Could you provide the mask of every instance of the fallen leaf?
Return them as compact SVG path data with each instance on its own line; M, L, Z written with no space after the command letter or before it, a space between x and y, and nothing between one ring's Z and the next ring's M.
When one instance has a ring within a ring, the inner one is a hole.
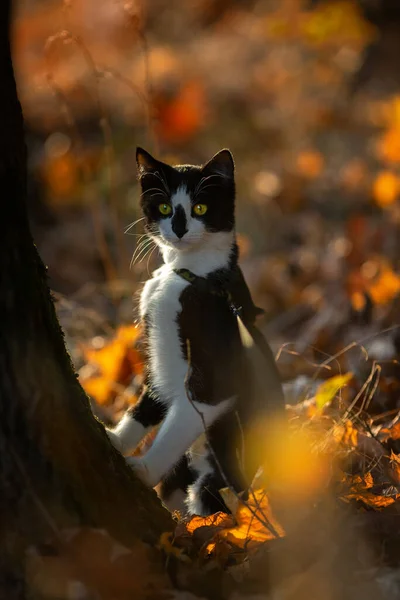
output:
M373 184L373 196L376 204L382 208L385 208L391 205L397 200L400 188L400 180L392 171L381 171L376 178Z
M375 304L386 304L393 300L397 296L400 291L400 276L394 272L390 264L384 262L381 267L380 272L376 280L372 283L370 285L367 291Z
M313 150L308 150L300 153L297 158L296 165L298 173L307 178L313 179L320 175L324 167L324 159L322 155L318 152Z
M105 404L110 402L114 399L118 392L121 392L130 381L133 375L141 373L143 366L143 359L139 352L134 346L139 336L140 331L138 327L133 326L121 326L117 331L115 337L101 348L97 349L86 347L83 350L86 360L96 366L100 374L84 376L85 371L81 371L81 376L80 381L86 392L91 396L100 404Z
M389 163L396 163L396 164L400 162L400 127L396 125L390 128L385 132L380 141L378 147L378 151L382 158Z
M386 507L394 503L400 496L400 494L389 495L375 494L370 490L374 484L372 474L369 472L364 475L348 476L345 479L346 485L349 486L348 490L340 497L347 502L354 500L361 502L365 505L372 508L379 509Z
M385 442L390 439L395 440L396 440L400 439L400 422L398 422L390 428L381 428L378 435L379 439L383 442Z
M174 143L180 143L189 139L199 131L203 126L205 122L206 108L206 98L204 86L200 81L194 80L185 83L174 98L170 100L159 98L156 102L156 107L158 115L157 131L161 138L167 142Z
M335 424L332 431L333 437L337 443L347 447L353 448L357 447L358 441L358 431L354 427L350 420L346 420L344 424Z
M285 535L284 529L279 523L273 515L266 490L260 489L255 491L250 491L247 501L240 500L235 515L236 526L230 528L221 530L218 535L239 547L249 549L259 544Z
M339 391L342 388L352 379L353 375L350 371L347 373L342 375L338 375L330 378L322 383L318 388L315 395L315 400L317 408L321 410L327 403L331 402Z
M29 588L34 594L44 598L98 597L119 600L128 600L135 597L140 598L145 594L165 589L166 579L160 567L155 564L148 547L139 540L132 549L125 547L111 537L107 531L93 528L64 529L59 534L59 539L53 543L48 543L39 548L31 547L27 554L26 575ZM72 596L72 591L76 590L76 596Z

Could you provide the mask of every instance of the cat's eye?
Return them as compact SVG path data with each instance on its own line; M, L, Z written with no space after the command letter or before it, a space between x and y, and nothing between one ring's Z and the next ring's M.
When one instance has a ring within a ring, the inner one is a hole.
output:
M159 208L159 212L163 215L168 215L172 212L172 208L170 204L165 203L161 203L158 208Z
M203 216L207 211L207 205L203 204L196 204L193 208L194 213L199 216Z

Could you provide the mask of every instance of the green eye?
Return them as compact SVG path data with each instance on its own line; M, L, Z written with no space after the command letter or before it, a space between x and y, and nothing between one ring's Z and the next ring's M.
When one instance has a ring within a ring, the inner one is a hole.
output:
M166 203L163 203L158 206L159 210L162 215L169 215L172 211L172 206Z
M200 216L204 215L207 211L208 208L207 205L203 204L196 204L193 208L194 213L199 216Z

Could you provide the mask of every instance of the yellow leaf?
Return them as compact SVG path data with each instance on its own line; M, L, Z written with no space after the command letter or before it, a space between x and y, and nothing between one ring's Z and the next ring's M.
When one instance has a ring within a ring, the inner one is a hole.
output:
M343 387L352 379L353 375L351 372L349 372L343 375L338 375L331 378L323 382L318 388L316 392L315 399L317 407L321 409L335 397L339 390Z
M370 41L374 36L374 28L364 19L362 14L358 7L352 2L341 0L323 3L314 10L306 13L301 25L302 32L310 43L319 44L344 42L351 43L362 46Z

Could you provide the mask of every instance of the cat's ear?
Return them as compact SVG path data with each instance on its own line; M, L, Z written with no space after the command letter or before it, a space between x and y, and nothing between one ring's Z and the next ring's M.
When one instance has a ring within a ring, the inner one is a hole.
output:
M235 169L233 157L231 153L228 149L222 149L217 153L204 165L202 170L220 175L222 177L229 179L234 179L234 169Z
M157 170L158 161L146 151L140 147L137 147L136 152L136 158L138 174L139 178L140 178L147 173Z

